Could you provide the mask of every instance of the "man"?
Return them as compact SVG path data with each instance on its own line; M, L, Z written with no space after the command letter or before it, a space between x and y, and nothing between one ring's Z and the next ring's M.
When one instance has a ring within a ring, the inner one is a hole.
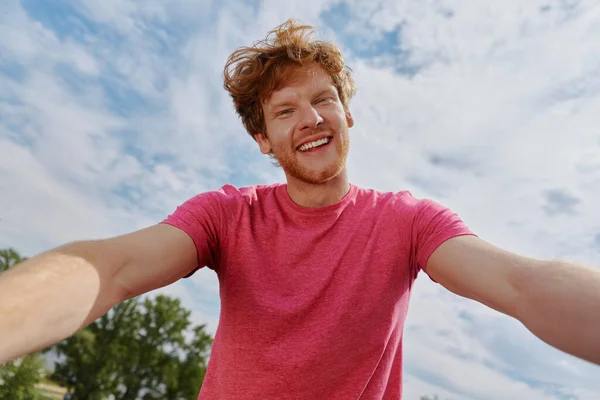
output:
M354 123L348 104L356 89L338 49L333 44L310 40L311 28L288 21L255 46L234 51L225 68L225 85L249 134L255 139L261 152L271 156L284 170L287 183L239 188L228 186L190 198L162 223L125 235L104 240L73 242L34 257L0 276L0 363L62 340L101 316L117 303L174 282L205 266L217 272L223 309L200 399L400 399L402 386L402 331L413 283L420 269L451 291L516 318L542 340L572 355L600 365L600 271L564 262L535 260L503 251L474 236L455 213L432 201L414 199L409 192L383 193L350 185L346 169L350 129Z

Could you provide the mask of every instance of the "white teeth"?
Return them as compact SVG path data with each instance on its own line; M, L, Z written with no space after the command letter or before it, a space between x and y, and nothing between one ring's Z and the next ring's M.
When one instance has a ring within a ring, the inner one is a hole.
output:
M304 152L312 148L320 146L329 143L330 139L328 138L324 138L316 141L305 144L299 147L299 150Z

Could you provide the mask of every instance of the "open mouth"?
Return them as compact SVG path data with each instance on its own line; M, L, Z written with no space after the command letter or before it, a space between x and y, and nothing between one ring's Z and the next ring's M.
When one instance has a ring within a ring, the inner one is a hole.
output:
M324 138L310 142L298 147L297 150L298 150L302 152L310 152L315 151L315 150L326 146L331 142L333 138L330 136L325 138Z

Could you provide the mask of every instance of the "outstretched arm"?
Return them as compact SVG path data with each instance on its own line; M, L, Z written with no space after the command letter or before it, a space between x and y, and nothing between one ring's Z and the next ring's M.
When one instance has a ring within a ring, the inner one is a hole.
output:
M66 338L104 314L119 302L176 281L194 269L197 264L197 254L193 241L186 233L172 226L159 224L133 233L105 240L71 243L33 257L0 274L0 364L46 347Z
M519 320L534 334L547 343L570 354L600 365L600 270L562 261L543 261L520 256L500 249L474 236L459 236L445 242L434 251L427 264L426 271L430 277L454 293L477 301Z

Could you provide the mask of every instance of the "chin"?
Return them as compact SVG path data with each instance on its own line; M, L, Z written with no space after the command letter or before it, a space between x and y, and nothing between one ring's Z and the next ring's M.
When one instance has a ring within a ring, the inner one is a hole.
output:
M341 162L338 162L334 164L318 170L314 170L296 165L295 168L285 169L286 175L294 178L300 181L311 184L324 184L339 176L344 169L345 163Z
M284 171L287 177L299 181L316 185L326 183L339 176L344 171L348 152L348 147L344 146L343 150L338 152L337 157L324 164L323 160L312 163L312 162L307 165L294 156L290 154L279 157L275 157L279 165Z

